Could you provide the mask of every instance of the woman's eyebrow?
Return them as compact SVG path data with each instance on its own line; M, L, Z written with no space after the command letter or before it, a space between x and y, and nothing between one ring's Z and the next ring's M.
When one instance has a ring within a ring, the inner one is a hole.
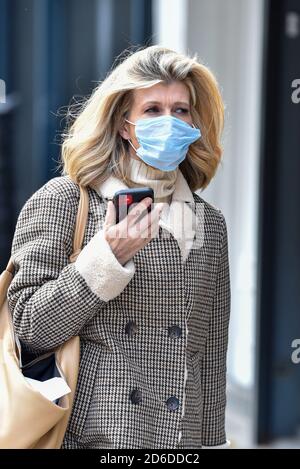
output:
M159 101L144 101L146 102L142 103L142 106L153 104L157 104L161 105L161 102ZM174 105L184 105L189 106L189 104L190 103L181 101L177 101L172 104Z

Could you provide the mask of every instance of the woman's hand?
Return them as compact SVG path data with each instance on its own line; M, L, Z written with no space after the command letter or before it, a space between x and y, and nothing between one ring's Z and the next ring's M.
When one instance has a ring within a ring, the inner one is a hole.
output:
M147 197L130 209L126 217L116 224L116 212L115 207L112 201L108 201L108 206L103 228L105 238L109 244L115 256L122 266L126 263L156 235L159 229L159 218L164 205L163 203L156 203L150 213L147 212L142 218L140 216L152 202L151 197Z

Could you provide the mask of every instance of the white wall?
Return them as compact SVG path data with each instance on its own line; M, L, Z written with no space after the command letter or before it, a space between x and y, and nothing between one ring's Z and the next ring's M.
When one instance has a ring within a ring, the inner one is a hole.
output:
M154 17L154 41L181 52L193 54L197 51L199 59L213 71L218 80L226 107L225 128L223 137L224 151L222 162L215 177L206 190L201 193L202 197L222 210L227 221L229 237L229 248L231 275L232 306L228 360L228 370L231 378L242 386L251 387L254 381L254 374L256 271L257 258L256 249L258 178L260 91L263 18L264 0L155 0Z

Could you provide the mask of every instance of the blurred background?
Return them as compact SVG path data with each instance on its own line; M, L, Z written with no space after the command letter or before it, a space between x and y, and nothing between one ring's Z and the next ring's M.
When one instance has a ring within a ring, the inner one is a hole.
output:
M17 216L25 201L49 179L60 175L56 170L60 155L59 136L65 125L59 110L71 102L89 94L99 80L103 80L120 54L128 47L160 44L185 53L198 54L199 60L210 68L218 80L226 107L223 160L215 178L200 196L223 210L228 226L232 300L228 365L227 435L235 448L273 447L300 448L300 365L294 340L300 345L300 15L300 0L17 0L0 0L0 266L2 271L7 264Z

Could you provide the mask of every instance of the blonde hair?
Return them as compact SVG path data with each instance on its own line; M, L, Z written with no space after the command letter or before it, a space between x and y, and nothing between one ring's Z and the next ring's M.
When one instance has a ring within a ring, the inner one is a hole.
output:
M78 112L74 116L72 113L75 106L69 105L68 113L74 120L63 135L62 152L62 175L69 175L73 181L84 186L96 187L112 174L126 182L129 187L134 187L127 175L129 152L128 141L120 135L119 130L124 123L124 118L129 112L132 100L131 90L149 87L161 82L168 83L175 80L181 81L187 85L191 96L191 115L195 126L201 129L202 138L190 145L187 155L179 167L187 181L191 190L195 191L206 187L215 174L223 151L220 141L224 123L224 107L216 79L210 69L197 61L197 55L191 57L161 46L155 45L133 51L124 50L125 57L93 91L91 95L81 104Z

